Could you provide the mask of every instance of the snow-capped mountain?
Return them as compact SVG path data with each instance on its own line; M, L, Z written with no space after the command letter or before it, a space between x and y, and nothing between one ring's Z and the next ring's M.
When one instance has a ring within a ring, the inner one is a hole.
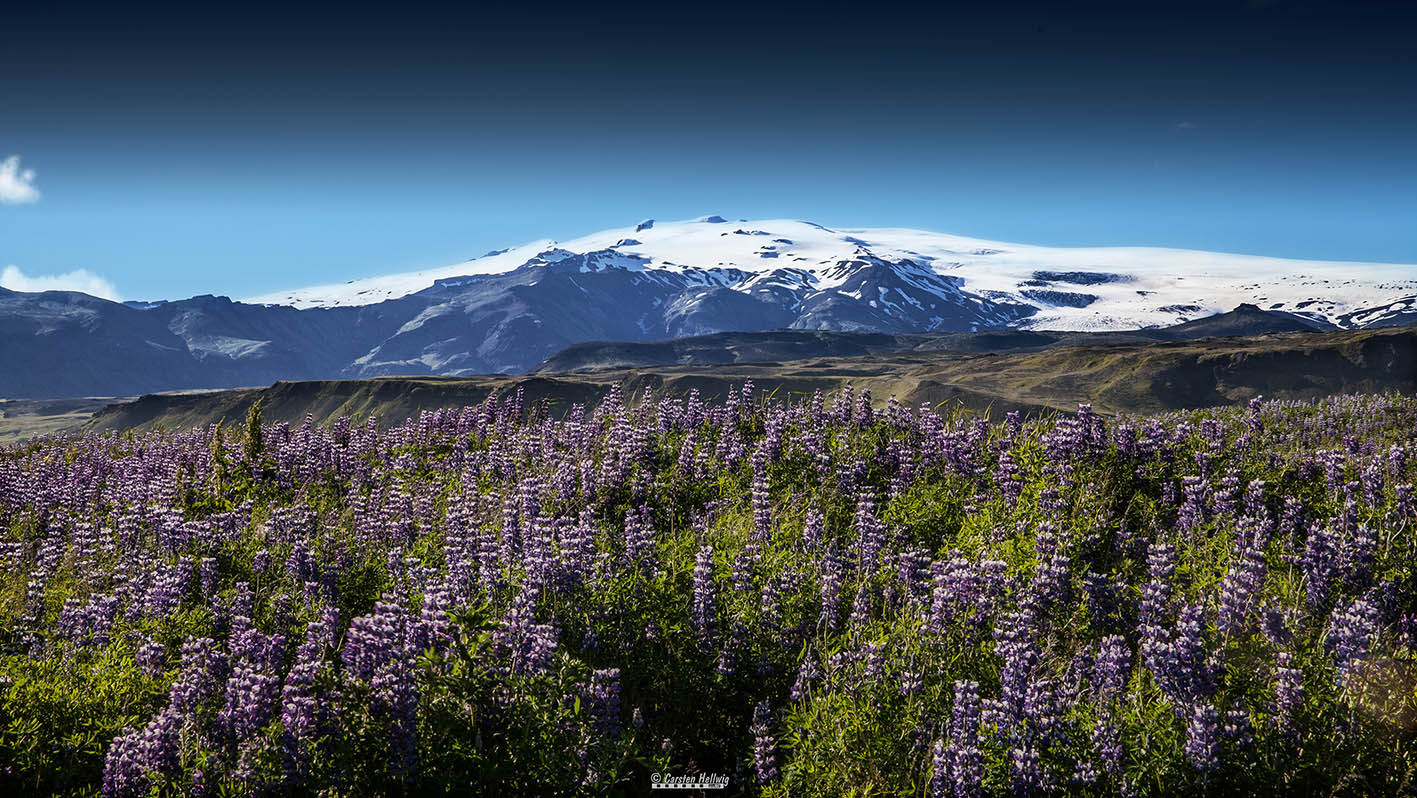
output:
M667 314L704 313L704 303L739 304L718 289L756 298L788 315L764 317L792 327L830 329L951 330L1006 326L1053 330L1114 330L1170 325L1228 310L1241 303L1303 315L1342 327L1366 326L1417 313L1417 265L1306 261L1184 250L1133 247L1055 248L1005 243L908 229L832 229L809 222L789 220L731 221L712 216L684 222L645 222L564 242L537 241L443 268L273 293L244 300L249 303L290 305L299 308L364 306L482 277L575 260L581 272L621 271L682 286L686 294L673 298ZM708 323L703 330L734 328Z
M1099 331L1169 326L1251 304L1286 328L1363 327L1417 321L1417 266L1312 262L1185 251L1135 248L1049 249L900 229L836 230L802 221L734 222L710 217L686 222L649 222L561 243L538 241L449 267L279 293L238 302L211 296L150 303L118 303L73 292L24 293L0 289L0 396L119 395L167 390L265 384L279 380L525 372L568 346L595 341L644 341L727 332L781 329L883 333L965 332L1006 328Z

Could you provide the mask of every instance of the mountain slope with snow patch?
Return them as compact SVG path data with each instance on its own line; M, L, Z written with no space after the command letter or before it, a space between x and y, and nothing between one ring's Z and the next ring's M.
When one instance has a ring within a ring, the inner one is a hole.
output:
M649 341L731 332L789 330L898 335L1012 330L1014 335L1063 330L1098 332L1163 327L1203 319L1245 303L1261 314L1240 327L1313 322L1318 328L1389 326L1417 321L1417 266L1311 262L1166 249L1033 247L902 229L835 229L793 220L739 221L707 217L687 222L646 222L565 242L537 241L443 268L282 292L241 302L209 296L150 303L118 303L73 292L24 293L0 289L0 397L106 395L261 384L277 380L423 375L459 376L526 371L568 347L588 342ZM1234 335L1231 321L1212 319L1197 329Z
M953 305L961 300L982 310L967 322L975 327L1010 326L1052 330L1110 330L1165 326L1221 312L1241 303L1308 316L1344 327L1365 326L1417 311L1417 265L1306 261L1186 250L1133 247L1055 248L1014 244L908 229L835 229L797 220L727 221L718 216L689 221L645 223L601 232L564 242L537 241L449 267L268 294L246 301L308 308L365 305L422 292L441 280L502 274L537 263L595 253L594 270L622 269L694 276L703 283L750 295L773 294L800 313L798 326L831 329L900 326L930 330L933 316L922 307L937 298ZM889 286L854 280L864 266L893 264L896 277ZM941 316L934 329L954 328ZM822 306L836 311L814 314Z

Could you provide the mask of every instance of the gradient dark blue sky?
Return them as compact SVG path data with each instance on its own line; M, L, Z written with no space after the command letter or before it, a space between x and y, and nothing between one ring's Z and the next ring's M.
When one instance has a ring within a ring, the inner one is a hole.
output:
M413 3L294 12L257 4L8 11L0 58L0 159L19 154L43 197L36 203L0 205L0 262L36 276L85 268L113 280L125 298L234 295L444 264L538 237L566 238L651 217L796 217L839 226L904 226L1047 245L1138 244L1330 259L1417 262L1417 14L1410 5L1261 1L1046 5L1003 1L962 4L813 3L767 6L721 3L560 7L537 2L454 11Z

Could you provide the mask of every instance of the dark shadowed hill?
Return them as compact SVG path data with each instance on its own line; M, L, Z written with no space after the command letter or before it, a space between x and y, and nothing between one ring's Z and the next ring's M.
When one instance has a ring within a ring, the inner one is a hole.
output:
M1295 314L1265 310L1244 303L1232 311L1168 327L1116 332L1067 332L1005 329L977 332L899 334L805 330L775 330L748 332L729 332L656 341L600 341L577 344L557 352L530 372L543 374L576 373L608 369L647 368L676 365L695 366L808 359L822 357L853 357L912 352L996 353L1038 351L1052 347L1134 342L1191 340L1208 337L1230 337L1334 329L1331 324Z
M1164 329L1168 336L1174 340L1221 336L1249 336L1273 333L1319 331L1336 329L1334 325L1326 321L1288 312L1263 310L1255 305L1246 303L1239 305L1232 311L1181 323Z
M1036 350L1056 345L1063 338L1063 334L1020 330L1002 330L978 333L934 334L901 334L807 330L770 330L749 332L731 332L654 341L588 342L567 347L544 361L529 373L546 374L578 373L610 369L643 368L679 365L701 366L770 361L790 361L826 357L858 357L907 352L986 352ZM1115 340L1146 340L1131 334L1076 334L1079 343Z
M1311 398L1342 392L1417 391L1417 328L1403 327L1171 341L1138 340L999 353L916 351L714 365L678 365L581 373L465 378L386 378L344 381L281 382L269 387L184 395L147 396L103 409L88 424L94 430L184 428L240 419L254 400L262 396L268 419L298 423L308 415L323 424L345 415L396 424L425 410L474 404L493 394L502 395L521 389L528 403L558 414L576 403L594 405L615 384L629 395L682 396L695 389L706 397L723 397L732 387L752 379L761 395L799 398L849 385L882 401L892 396L909 405L946 403L996 413L1015 409L1032 413L1071 409L1086 401L1103 413L1141 413L1238 403L1260 394L1276 398Z

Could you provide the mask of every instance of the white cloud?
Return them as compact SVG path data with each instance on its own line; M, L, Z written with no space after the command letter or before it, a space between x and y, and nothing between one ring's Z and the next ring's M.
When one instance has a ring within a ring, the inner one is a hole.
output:
M40 198L40 191L34 186L35 174L33 170L21 169L19 155L13 155L0 162L0 203L11 204L34 203Z
M55 275L41 275L31 276L24 274L17 266L9 265L0 274L0 287L15 291L26 292L38 292L55 290L64 291L76 291L119 302L120 296L115 285L107 279L83 269Z

